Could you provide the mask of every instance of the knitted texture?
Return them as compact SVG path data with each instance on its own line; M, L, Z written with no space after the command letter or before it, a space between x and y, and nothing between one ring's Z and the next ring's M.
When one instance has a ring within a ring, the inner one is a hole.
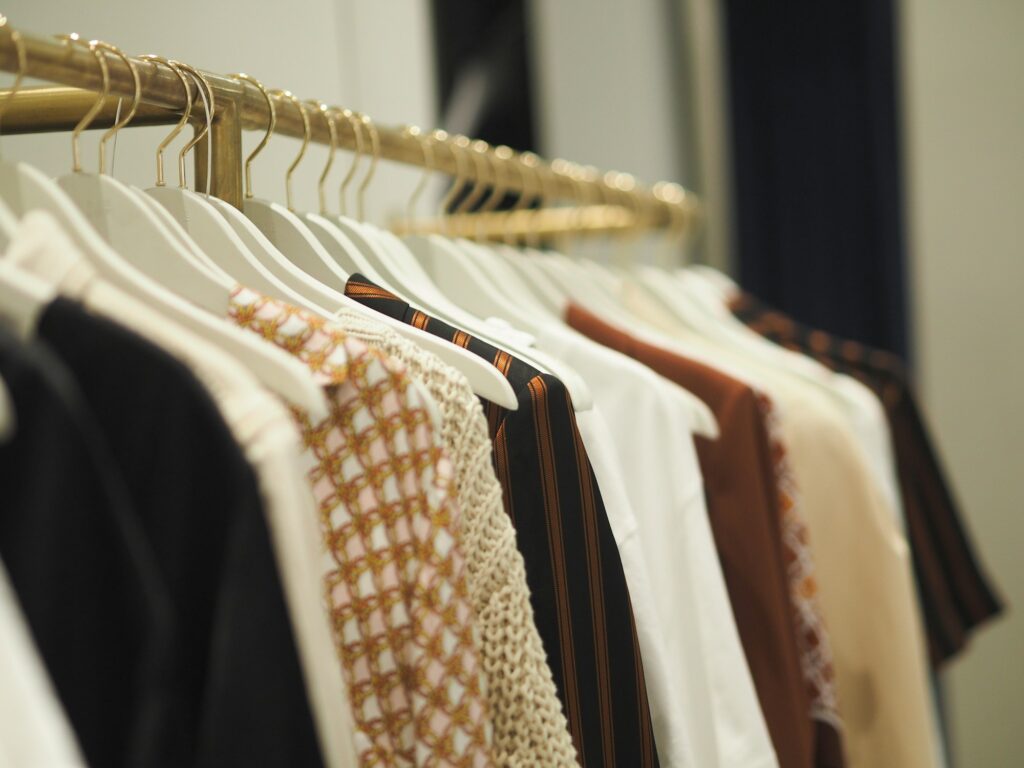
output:
M299 309L239 287L233 294L228 314L234 322L285 349L308 366L329 397L330 415L314 424L305 412L294 408L312 468L308 477L319 505L320 523L326 547L323 572L336 640L351 694L361 766L463 766L475 768L492 765L488 707L465 563L459 506L455 496L452 464L419 395L401 363L351 337L332 324Z
M534 619L522 556L517 547L515 530L502 505L501 490L491 459L491 445L482 406L464 377L440 359L370 318L345 311L336 316L346 332L401 360L437 403L442 416L442 437L455 466L455 486L463 514L461 531L471 598L482 634L481 649L493 727L495 759L501 766L575 766L579 764Z

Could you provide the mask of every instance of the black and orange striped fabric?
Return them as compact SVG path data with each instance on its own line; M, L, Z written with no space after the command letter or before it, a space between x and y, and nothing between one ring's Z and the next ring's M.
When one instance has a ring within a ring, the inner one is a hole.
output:
M785 347L806 354L832 370L852 376L870 388L882 402L891 431L908 536L919 595L925 619L931 662L936 668L962 651L974 630L1000 613L1003 608L974 550L955 499L916 402L905 368L897 356L803 326L748 294L741 294L731 304L731 312L752 330Z
M516 528L518 546L524 558L535 618L582 766L658 766L647 695L635 624L621 561L593 471L577 427L571 399L562 382L495 347L422 312L356 273L348 282L345 294L374 310L448 340L491 362L504 374L516 392L519 407L515 412L482 400L492 441L495 470L503 491L504 507Z

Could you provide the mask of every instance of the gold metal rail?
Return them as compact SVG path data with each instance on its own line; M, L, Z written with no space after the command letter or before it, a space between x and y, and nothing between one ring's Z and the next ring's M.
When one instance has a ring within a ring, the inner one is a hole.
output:
M586 205L619 206L630 214L635 227L689 229L696 221L700 208L698 199L677 185L661 183L653 188L642 187L626 174L586 172L568 163L547 164L531 156L487 150L488 181L509 191L543 197L545 203L560 201ZM86 46L71 44L59 39L19 33L25 57L24 75L70 87L21 88L7 104L0 127L5 134L69 130L91 105L104 83L94 55ZM196 186L205 188L208 147L213 146L211 193L239 207L242 201L242 130L265 130L271 117L264 95L249 82L202 71L213 93L215 105L209 137L196 146ZM170 124L176 122L188 107L180 80L169 66L153 60L133 59L140 77L140 107L131 125ZM377 126L380 158L425 167L428 163L423 138L404 127ZM109 127L113 123L118 99L136 95L130 68L117 56L108 56L109 96L91 128ZM431 140L430 165L437 172L479 180L476 165L465 161L451 141ZM298 111L283 103L277 108L275 134L303 138L306 129ZM0 69L13 73L19 71L19 59L10 26L0 27ZM338 149L356 150L358 138L349 120L336 120ZM314 116L309 121L310 141L330 145L331 137L325 121ZM205 120L200 109L193 107L192 121ZM201 105L196 93L192 101Z

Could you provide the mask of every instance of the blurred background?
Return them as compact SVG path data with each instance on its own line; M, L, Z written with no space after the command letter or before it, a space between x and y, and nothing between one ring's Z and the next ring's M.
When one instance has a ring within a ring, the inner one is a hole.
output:
M319 0L154 3L147 0L15 0L3 9L15 26L34 33L74 32L112 42L131 54L158 53L217 73L248 72L268 85L367 113L380 123L440 127L515 148L634 174L640 181L674 180L701 195L706 215L700 232L678 256L727 270L754 293L806 323L901 354L911 362L931 426L978 546L1011 609L942 673L952 764L972 768L1020 765L1024 752L1024 622L1015 608L1024 601L1024 413L1019 386L1024 377L1024 323L1017 297L1024 285L1024 174L1023 3L1018 0L851 0L844 2L743 3L731 0ZM113 169L117 178L146 188L154 183L154 151L167 129L145 128L119 133ZM369 190L368 217L384 223L401 211L422 173L384 163ZM71 168L68 135L5 137L0 150L57 175ZM256 195L283 200L285 171L299 143L279 136L254 165ZM312 209L326 149L314 146L295 177L296 205ZM642 257L658 243L637 241L631 247ZM348 157L339 157L335 178L340 183Z

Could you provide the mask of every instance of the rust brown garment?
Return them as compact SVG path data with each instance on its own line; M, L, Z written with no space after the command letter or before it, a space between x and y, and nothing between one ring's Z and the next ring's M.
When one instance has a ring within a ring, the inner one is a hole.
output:
M732 607L757 693L781 767L792 768L842 764L837 733L821 734L809 715L809 700L801 673L799 649L791 613L770 440L756 393L750 387L707 366L635 338L580 307L571 305L567 314L567 323L593 340L636 359L699 397L711 408L719 424L720 438L713 441L697 436L695 440L704 481L709 516ZM829 743L829 759L816 754L822 741Z

